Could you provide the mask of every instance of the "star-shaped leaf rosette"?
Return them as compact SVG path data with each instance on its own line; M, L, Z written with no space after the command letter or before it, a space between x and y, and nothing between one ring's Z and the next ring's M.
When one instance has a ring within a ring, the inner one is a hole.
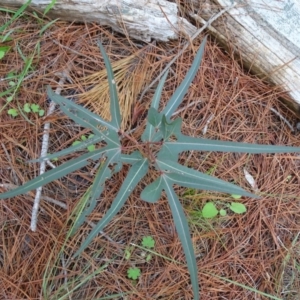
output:
M238 186L213 177L182 165L178 161L179 155L185 151L214 151L248 153L278 153L296 152L300 151L300 147L273 146L221 141L187 136L181 133L182 118L172 119L173 114L181 103L187 91L199 68L203 55L206 41L206 37L201 44L193 62L183 81L162 110L158 110L164 84L167 77L167 72L163 75L157 87L148 112L146 127L141 137L135 140L136 149L129 151L123 141L134 138L129 134L121 130L121 117L116 85L111 65L103 47L99 41L98 45L105 61L110 91L110 103L111 121L107 121L83 107L55 93L49 87L47 92L50 99L56 103L64 113L82 127L89 128L93 133L92 137L63 150L34 161L48 160L72 153L78 150L83 150L90 146L100 142L105 142L105 146L86 153L61 165L30 181L16 189L0 195L0 199L9 198L30 191L88 165L92 161L104 160L97 172L93 182L85 195L85 203L73 224L73 234L83 224L87 217L94 209L103 191L106 182L126 165L130 167L124 180L110 207L104 216L88 235L73 257L79 256L89 245L98 234L120 210L137 185L141 182L147 173L156 168L157 178L144 189L140 196L142 200L152 203L158 202L164 192L170 206L177 232L183 247L192 284L195 300L200 298L198 279L197 264L186 217L178 197L174 189L174 185L201 190L209 190L257 198L258 196L247 191Z

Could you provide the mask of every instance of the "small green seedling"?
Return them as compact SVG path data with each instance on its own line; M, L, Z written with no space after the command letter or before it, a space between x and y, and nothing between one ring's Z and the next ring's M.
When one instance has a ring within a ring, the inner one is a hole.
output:
M29 113L35 113L39 115L41 117L45 114L44 110L40 108L38 104L33 104L25 103L23 107L23 111L28 114ZM19 115L19 111L16 109L10 109L6 112L10 115L14 117L18 116ZM13 99L11 95L9 98L8 96L6 100L9 102ZM14 83L12 80L11 83Z
M227 215L227 211L224 208L218 209L215 203L213 202L207 202L204 206L201 212L203 217L206 218L213 218L217 216L218 214L218 212L221 216L225 216ZM237 214L242 214L246 212L247 210L245 205L241 203L237 202L232 202L229 204L225 204L221 202L217 202L219 206L224 206L224 205L233 212Z
M147 237L143 237L142 244L143 247L151 249L154 248L155 244L155 243L154 239L150 236L145 236Z
M27 113L34 112L32 113L36 113L40 116L43 116L45 112L43 109L42 110L38 104L35 104L25 103L23 107L23 111Z
M142 242L142 246L149 249L153 249L155 245L155 243L154 239L150 236L145 236L144 238L143 236ZM149 252L145 258L146 262L149 262L152 258L152 256ZM145 255L145 253L142 253L142 255Z
M81 136L81 141L79 140L74 141L72 144L72 146L74 146L78 145L82 143L82 141L86 141L88 139L92 139L94 136L94 134L91 134L87 137L84 135ZM87 148L88 151L91 152L95 150L96 148L94 144L90 145L88 145Z
M15 117L19 115L18 110L16 109L12 108L7 111L8 115L12 115L10 116Z
M135 267L134 268L132 267L128 269L127 274L128 278L131 279L135 280L139 278L141 274L141 270L139 268Z

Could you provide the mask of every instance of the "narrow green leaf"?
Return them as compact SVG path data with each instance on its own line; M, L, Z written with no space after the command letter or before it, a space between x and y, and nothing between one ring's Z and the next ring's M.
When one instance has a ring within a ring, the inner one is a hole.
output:
M202 216L205 218L214 218L216 215L217 217L218 211L214 203L213 202L209 202L205 204L202 210Z
M172 161L165 160L163 161L158 159L157 161L158 169L167 172L165 175L174 183L185 187L194 188L203 190L207 190L223 192L233 194L233 193L255 198L260 198L254 194L248 192L240 187L206 174L200 172L190 168L183 166L176 162Z
M199 300L199 287L198 280L197 265L195 255L186 217L183 210L179 200L172 186L172 182L169 182L167 178L163 174L162 177L164 184L164 189L167 195L168 201L170 205L177 232L181 242L186 257L188 269L191 277L191 281L194 294L194 299Z
M86 219L94 209L97 203L97 200L100 196L104 188L104 185L105 181L112 177L112 173L110 169L109 170L109 165L113 163L116 158L119 154L119 153L115 152L117 153L111 153L109 157L108 156L104 164L100 166L94 179L91 187L89 190L89 192L84 200L86 202L85 209L81 211L78 217L74 222L71 235L75 234L75 233L80 226L84 223Z
M39 33L40 36L49 28L57 21L60 19L55 19L45 24L41 29Z
M232 202L230 206L229 205L230 210L231 210L236 213L239 214L245 213L247 210L246 206L244 204L240 203Z
M135 151L128 155L126 154L121 154L120 160L124 163L127 163L132 165L142 160L143 160L143 156L141 155L139 151Z
M57 1L58 0L51 0L51 1L46 7L43 14L45 15L53 8Z
M109 86L110 96L110 109L112 121L111 122L114 126L120 129L121 123L121 118L120 109L117 91L116 86L116 84L113 72L109 59L106 53L104 48L99 40L98 39L97 44L103 56L107 72Z
M281 153L300 152L300 147L283 146L265 145L254 144L224 141L212 140L207 139L197 138L181 135L176 142L166 142L164 146L168 147L177 153L184 151L190 150L207 151L235 152L256 154L263 153Z
M33 179L29 181L23 185L11 191L5 192L7 193L0 194L0 199L10 198L18 195L26 193L31 190L35 189L48 183L64 176L89 164L90 162L87 160L94 160L98 159L102 156L104 152L109 151L106 147L95 151L87 153L77 158L67 162Z
M95 131L94 133L98 132L98 134L102 134L96 126L102 125L112 130L117 132L119 129L110 122L106 121L96 114L93 113L87 109L82 106L75 103L57 94L49 87L47 89L47 93L50 99L57 104L60 105L61 110L68 116L76 122L84 127L93 129Z
M179 105L181 104L182 100L188 89L190 84L194 78L199 68L202 58L207 38L208 37L205 37L201 44L193 62L191 67L187 73L184 79L177 89L176 90L168 102L167 106L163 109L162 113L166 116L167 120L169 120Z
M169 71L166 71L165 73L159 82L158 86L157 87L151 103L151 108L158 110L162 91L163 87ZM150 141L154 134L155 133L154 128L148 121L144 132L141 138L142 138L142 141Z
M13 12L14 14L5 24L0 27L0 33L2 32L8 27L17 19L18 19L27 8L30 5L31 1L32 0L29 0L21 6L16 12Z
M161 175L160 177L146 187L142 192L140 196L142 200L152 203L154 203L158 201L160 199L163 187L163 183Z
M40 161L50 160L54 158L58 158L62 156L64 156L71 153L75 153L77 151L82 150L95 143L99 142L104 139L103 138L98 136L94 136L94 137L85 141L80 142L80 141L75 141L72 145L72 146L66 149L56 152L57 153L47 155L47 156L36 159L30 160L29 159L28 163L42 162Z
M82 244L73 257L74 258L81 254L85 249L90 244L93 239L108 223L119 211L122 207L127 199L141 179L144 177L147 172L148 168L148 163L147 159L143 159L142 161L138 162L131 167L118 193L111 206L107 212L101 220L92 230L86 239Z

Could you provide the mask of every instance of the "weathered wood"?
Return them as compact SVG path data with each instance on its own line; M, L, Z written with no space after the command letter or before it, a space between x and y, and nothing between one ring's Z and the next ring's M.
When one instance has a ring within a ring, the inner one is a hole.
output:
M242 0L237 3L235 7L227 11L220 19L213 23L209 29L223 45L230 45L243 60L243 65L251 69L256 74L268 80L277 85L282 86L288 93L295 102L294 108L300 113L300 1L294 0L285 0L279 1L271 0L267 1L261 0ZM204 23L219 10L232 4L232 0L208 0L204 1L194 0L189 0L195 10L191 14L192 17L201 21Z
M227 11L219 20L215 21L209 29L223 44L234 48L243 61L243 65L248 67L256 74L282 87L294 101L294 109L300 112L300 1L294 0L239 0L234 8ZM145 41L153 39L164 41L175 39L180 35L192 36L197 29L185 19L178 16L178 8L175 0L171 2L164 0L58 0L50 12L50 16L73 21L95 22L112 27L116 31L126 34L130 37ZM204 24L209 18L222 9L231 5L234 0L185 0L184 5L190 10L190 16ZM43 11L52 0L32 0L29 7ZM1 0L1 5L20 6L27 2L26 0Z
M165 0L71 0L57 0L57 2L47 15L56 18L64 20L90 22L96 22L102 25L106 25L112 27L115 31L123 33L133 38L148 42L152 39L163 41L167 41L173 39L177 39L180 34L191 36L197 29L185 19L178 16L178 8L176 3L172 3ZM52 0L31 0L30 8L37 9L42 12ZM22 6L28 0L1 0L1 4L18 7Z

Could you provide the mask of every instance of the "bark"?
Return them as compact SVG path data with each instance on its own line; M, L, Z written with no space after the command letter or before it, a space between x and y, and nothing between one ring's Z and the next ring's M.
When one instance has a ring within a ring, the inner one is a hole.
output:
M210 32L224 45L233 49L242 60L244 66L248 67L252 72L273 83L282 86L293 100L293 108L300 113L300 1L296 0L241 0L237 1L229 0L185 0L184 4L186 8L181 11L188 12L191 17L203 23L223 8L230 6L233 1L237 3L235 7L229 10L209 27ZM178 17L178 7L176 3L163 0L58 0L49 13L53 17L73 21L96 22L103 25L108 25L117 31L125 34L132 38L148 42L152 39L163 41L174 39L183 34L191 37L197 29L184 18ZM43 11L52 0L32 0L29 7ZM20 6L27 2L26 0L1 0L1 5Z
M224 45L229 46L241 57L243 64L254 73L285 89L294 102L293 108L300 114L300 5L300 1L296 0L285 0L279 1L271 0L267 1L263 0L240 0L236 6L225 13L220 19L213 23L209 30ZM193 8L190 15L202 23L206 21L219 10L232 4L232 0L207 0L203 1L193 0L188 0Z
M70 0L57 0L54 6L47 15L54 18L59 18L63 20L90 22L96 22L100 24L109 26L118 32L128 35L132 38L148 42L152 39L163 41L167 41L173 39L177 39L179 35L183 35L191 36L197 29L185 19L178 16L178 8L176 3L172 3L165 0ZM43 11L52 0L31 0L30 8ZM26 0L1 0L1 4L19 7L28 1Z

